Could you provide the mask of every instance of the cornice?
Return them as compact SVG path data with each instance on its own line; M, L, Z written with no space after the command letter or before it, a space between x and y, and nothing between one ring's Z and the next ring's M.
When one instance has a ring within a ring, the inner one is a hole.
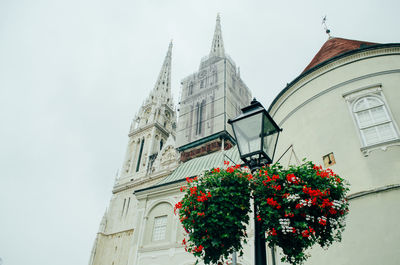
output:
M385 192L392 190L400 189L400 184L389 184L391 185L387 185L383 186L368 190L366 190L354 193L347 196L347 200L351 200L369 195L378 193Z
M178 187L179 187L187 180L181 179L180 180L173 182L166 183L165 185L158 185L151 187L135 191L134 194L135 194L137 199L139 200L141 199L154 197L168 193L174 193L179 190Z
M162 178L167 176L172 173L175 169L176 168L171 168L173 169L168 169L157 172L156 173L156 174L144 176L134 180L132 176L123 177L126 179L131 179L131 181L119 184L114 186L112 192L113 194L140 186L150 181L154 181Z
M116 232L110 233L108 233L98 232L99 235L106 236L111 236L115 235L129 232L133 232L134 231L133 227L132 229L128 229Z
M151 123L146 125L140 128L138 128L129 133L128 136L129 137L140 134L152 128L153 126L160 130L167 138L169 136L170 132L169 132L158 122L153 122Z

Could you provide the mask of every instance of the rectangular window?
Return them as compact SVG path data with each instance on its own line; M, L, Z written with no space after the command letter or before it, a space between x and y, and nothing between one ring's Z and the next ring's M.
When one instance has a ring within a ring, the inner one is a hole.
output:
M153 241L157 241L164 240L166 235L167 219L167 215L163 216L155 217L154 221L153 236Z

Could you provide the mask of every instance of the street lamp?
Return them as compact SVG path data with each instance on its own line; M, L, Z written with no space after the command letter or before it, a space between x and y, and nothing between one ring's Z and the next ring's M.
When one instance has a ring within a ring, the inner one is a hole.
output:
M282 130L275 122L262 105L254 98L249 106L242 108L242 114L232 120L228 120L228 123L232 126L240 155L241 158L246 165L248 165L252 172L258 169L262 166L272 163L279 135ZM256 220L256 218L258 211L258 206L254 201L255 243L255 265L266 265L265 231L262 231L261 223Z

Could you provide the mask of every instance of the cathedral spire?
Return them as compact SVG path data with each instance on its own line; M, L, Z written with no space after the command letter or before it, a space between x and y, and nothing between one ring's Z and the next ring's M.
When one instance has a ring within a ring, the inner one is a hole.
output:
M169 98L171 94L171 81L170 83L171 77L171 62L172 46L173 46L172 41L172 39L169 45L167 53L164 60L163 64L153 91L156 95L165 94L166 94L167 98Z
M216 19L216 23L214 35L210 52L210 57L214 56L223 57L225 56L224 46L222 36L221 26L220 21L220 17L219 12Z

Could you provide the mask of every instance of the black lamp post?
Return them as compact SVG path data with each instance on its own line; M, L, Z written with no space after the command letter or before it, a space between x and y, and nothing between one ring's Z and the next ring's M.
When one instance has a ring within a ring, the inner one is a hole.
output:
M249 166L250 170L254 171L264 165L271 164L273 160L274 155L279 135L282 130L275 122L262 105L254 98L250 105L242 109L242 114L232 120L228 120L228 123L231 124L237 143L240 156L244 163ZM254 202L255 237L255 265L266 265L265 231L262 231L261 223L256 220L256 218L258 211L258 205Z

